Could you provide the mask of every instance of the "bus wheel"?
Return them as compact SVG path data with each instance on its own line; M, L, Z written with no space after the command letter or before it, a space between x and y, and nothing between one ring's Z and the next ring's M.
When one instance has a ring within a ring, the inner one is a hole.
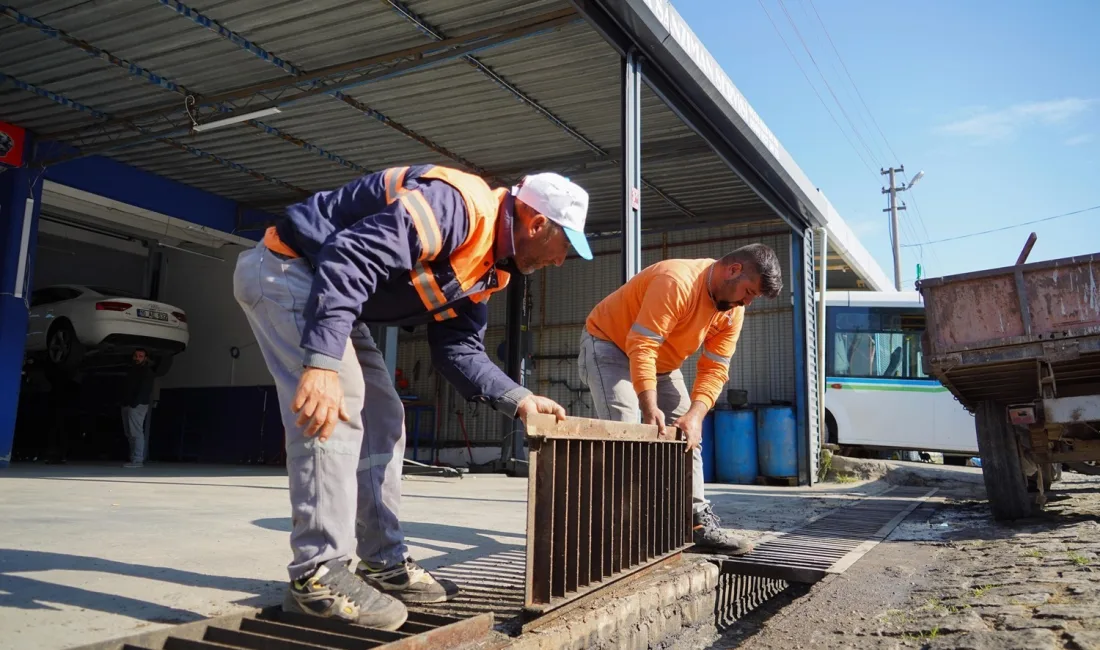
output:
M1031 514L1031 501L1028 496L1026 482L1021 465L1018 443L1014 429L1008 421L1004 406L994 401L987 400L980 403L975 412L975 426L987 496L993 516L998 520L1012 520L1026 517Z

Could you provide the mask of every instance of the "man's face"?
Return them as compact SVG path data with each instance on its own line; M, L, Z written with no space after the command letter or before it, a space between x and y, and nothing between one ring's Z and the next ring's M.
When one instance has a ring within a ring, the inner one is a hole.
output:
M527 275L551 265L560 267L565 261L570 245L565 233L546 218L521 202L517 201L514 228L514 243L515 249L514 262L521 273Z
M146 362L147 356L146 352L142 350L135 350L132 356L133 364L140 365Z
M747 307L761 292L759 275L738 263L734 263L727 269L723 270L724 276L718 287L714 292L714 298L719 311L727 311L739 306Z

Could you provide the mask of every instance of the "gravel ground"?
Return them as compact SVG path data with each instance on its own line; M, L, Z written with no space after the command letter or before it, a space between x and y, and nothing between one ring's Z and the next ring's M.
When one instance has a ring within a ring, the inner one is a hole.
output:
M1003 526L992 521L985 501L945 498L938 509L922 508L867 556L842 575L817 584L805 594L794 593L764 609L729 632L712 648L746 648L752 650L792 650L798 648L910 648L995 650L1065 648L1100 649L1100 478L1064 473L1064 480L1054 488L1044 513L1032 519Z

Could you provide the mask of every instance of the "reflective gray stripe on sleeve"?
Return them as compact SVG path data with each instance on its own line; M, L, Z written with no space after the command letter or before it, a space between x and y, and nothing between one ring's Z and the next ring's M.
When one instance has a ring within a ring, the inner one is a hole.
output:
M719 356L709 351L704 350L702 354L705 357L717 363L728 366L731 360L731 357L725 357Z
M633 324L631 330L647 338L653 339L658 342L664 342L665 338L660 335L637 323Z

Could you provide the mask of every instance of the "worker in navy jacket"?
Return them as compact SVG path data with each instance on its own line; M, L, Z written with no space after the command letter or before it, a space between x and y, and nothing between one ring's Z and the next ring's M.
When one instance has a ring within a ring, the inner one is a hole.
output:
M403 407L367 324L427 326L433 365L468 399L485 403L512 418L543 412L565 418L563 407L516 384L489 359L484 348L488 297L506 287L512 276L563 263L571 245L585 260L592 257L584 232L588 198L583 188L552 172L528 176L512 189L493 189L478 176L441 166L419 165L389 169L363 176L334 191L321 192L288 208L286 217L267 230L262 243L240 255L234 275L234 294L246 315L277 387L285 430L292 513L290 584L283 606L290 611L345 620L384 629L398 629L406 619L405 603L440 603L458 593L455 584L434 578L409 558L398 516L405 437Z

